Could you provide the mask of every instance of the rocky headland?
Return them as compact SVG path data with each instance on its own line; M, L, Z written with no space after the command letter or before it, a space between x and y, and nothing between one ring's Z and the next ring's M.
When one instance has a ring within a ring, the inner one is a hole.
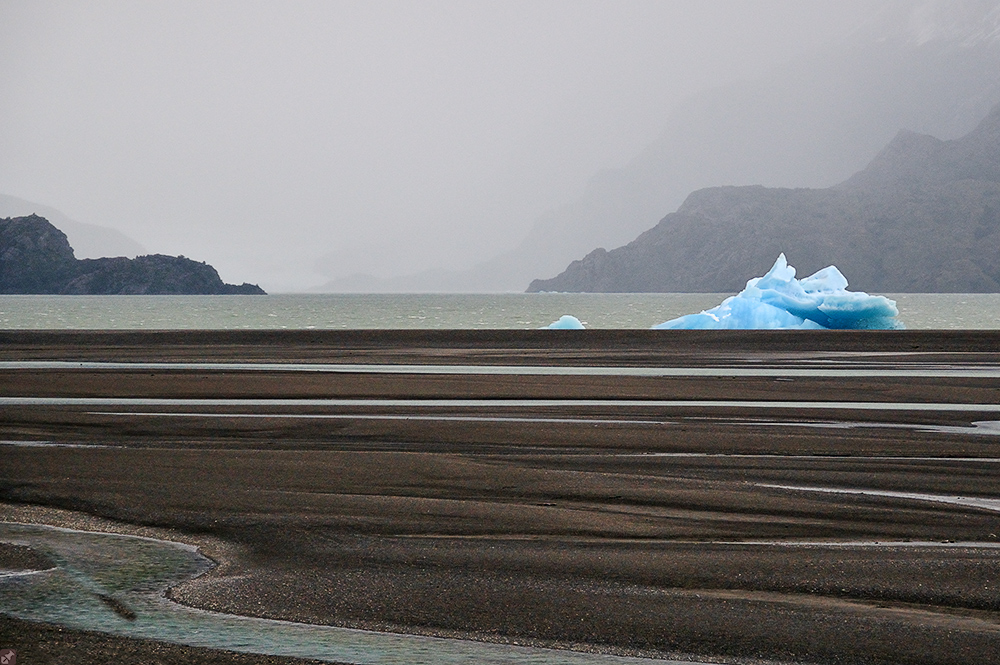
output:
M226 294L261 295L266 294L258 285L246 283L240 285L226 284L211 265L186 258L155 254L130 258L121 257L77 260L65 234L41 216L30 216L0 219L0 293L9 294L124 295L177 295L188 294L221 295Z

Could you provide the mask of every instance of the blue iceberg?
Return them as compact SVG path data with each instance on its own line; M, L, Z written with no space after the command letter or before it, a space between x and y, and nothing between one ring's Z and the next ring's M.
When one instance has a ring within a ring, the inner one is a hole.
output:
M835 266L830 266L802 279L795 279L795 270L781 253L769 272L762 277L749 280L745 289L738 294L726 299L718 306L700 313L683 316L654 326L653 329L903 329L902 323L895 318L899 314L895 302L882 296L872 296L866 293L846 291L848 281Z
M582 322L574 316L568 315L562 315L560 319L548 325L543 327L543 329L581 330L586 328L585 327Z

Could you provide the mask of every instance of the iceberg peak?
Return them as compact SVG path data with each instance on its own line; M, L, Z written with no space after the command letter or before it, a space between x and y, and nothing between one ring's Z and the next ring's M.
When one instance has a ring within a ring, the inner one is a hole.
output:
M747 287L754 286L761 288L769 288L771 284L781 284L790 282L794 280L796 273L796 269L788 264L784 253L780 253L771 269L762 277L758 278L754 278L748 281Z

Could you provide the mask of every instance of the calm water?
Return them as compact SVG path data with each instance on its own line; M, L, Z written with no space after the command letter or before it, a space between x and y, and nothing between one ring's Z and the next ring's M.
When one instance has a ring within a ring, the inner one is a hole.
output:
M421 328L467 329L529 329L545 326L565 314L573 314L592 328L647 328L667 320L717 305L727 294L282 294L257 296L0 296L0 329L266 329L277 328L304 329L373 328L380 329ZM901 319L909 329L1000 329L1000 294L901 294L888 296L897 301Z

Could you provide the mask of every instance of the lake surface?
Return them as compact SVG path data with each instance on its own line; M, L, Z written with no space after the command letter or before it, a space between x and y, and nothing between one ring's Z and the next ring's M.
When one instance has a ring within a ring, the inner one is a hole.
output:
M0 296L0 329L397 329L420 328L453 329L531 329L545 326L567 313L576 316L591 328L647 328L679 316L696 313L719 304L728 294L284 294L254 296ZM1000 294L889 294L900 310L900 319L908 329L1000 329Z

